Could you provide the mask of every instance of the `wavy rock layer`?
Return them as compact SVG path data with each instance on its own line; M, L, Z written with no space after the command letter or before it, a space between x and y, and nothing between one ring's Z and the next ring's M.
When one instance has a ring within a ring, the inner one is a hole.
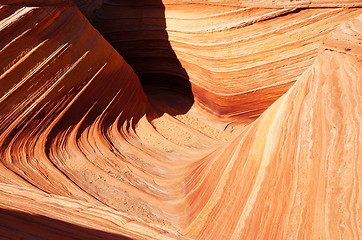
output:
M137 77L131 68L88 22L84 16L73 6L63 7L15 7L2 6L1 11L1 77L0 122L1 163L0 182L63 197L95 204L95 210L101 205L125 213L132 222L143 224L155 224L160 227L149 227L153 232L147 234L156 238L160 238L184 225L185 202L181 200L185 196L184 177L193 161L208 153L230 138L231 134L214 128L192 117L193 113L177 116L178 111L159 103L155 111L148 103ZM38 204L27 197L27 189L19 192L19 198L25 198L27 203ZM183 98L170 94L169 99L185 103ZM175 118L163 113L162 108L174 113ZM10 200L8 208L17 209L15 200L14 206ZM153 102L159 102L156 91ZM46 216L58 218L57 214ZM27 211L23 204L21 210ZM199 126L197 131L193 126Z
M98 205L106 205L118 210L127 211L144 211L136 208L147 208L147 203L139 203L138 207L128 201L127 187L121 186L129 184L140 185L130 172L133 170L125 164L132 158L126 158L121 150L116 147L124 142L122 146L132 152L132 148L127 146L127 136L132 128L132 122L137 122L146 111L146 98L136 76L131 68L88 22L75 7L47 7L39 8L1 7L1 14L1 97L0 102L1 122L0 131L1 153L0 178L3 183L29 188L29 191L40 190L45 193L58 195ZM137 161L139 171L152 171L151 167L142 167L144 161ZM19 192L19 198L29 198L27 189ZM14 198L9 204L15 208L17 193L13 192ZM25 203L37 205L36 198L32 198ZM50 205L53 197L46 195L49 199ZM49 216L57 218L57 213ZM47 208L40 207L44 213ZM138 194L144 194L143 188ZM30 211L24 207L20 210ZM138 221L131 218L127 221Z
M164 12L160 5L136 8L109 0L98 12L97 27L104 26L103 32L108 39L114 37L114 46L124 46L125 54L140 76L147 98L135 72L93 27L74 5L39 6L0 6L0 236L13 238L106 239L132 238L139 239L358 239L362 233L360 202L362 202L361 186L362 94L362 17L360 9L322 9L297 11L285 9L231 9L231 5L217 8L195 4L193 11L186 11L178 5L166 5L166 25L158 15ZM190 25L182 24L176 16L174 24L189 31L174 31L173 37L185 40L173 41L168 14L190 16ZM351 17L357 17L341 26L325 39L316 54L315 49L329 29ZM210 19L200 16L202 7L214 14L217 24L211 28ZM237 16L237 25L244 22L241 27L220 29L220 21L232 25L231 16ZM195 27L194 46L187 40L192 33L191 20L203 22ZM296 76L310 64L309 68L294 82L284 75ZM116 13L123 8L123 12L135 17L119 18ZM239 124L257 117L266 108L259 118L249 124ZM154 50L158 35L164 39ZM261 73L269 71L264 77L256 75L259 66ZM298 34L289 47L284 43L293 38ZM239 56L238 48L243 49L245 57ZM200 48L209 41L215 41L208 47ZM276 74L284 63L284 73ZM226 42L220 40L230 31ZM188 77L193 85L189 90ZM163 58L157 65L151 63ZM229 124L228 119L239 123Z
M95 26L102 34L131 65L143 81L143 75L155 74L160 84L166 81L180 85L178 78L184 78L184 85L190 81L195 103L204 110L227 120L240 121L240 117L247 118L254 118L258 116L291 87L296 80L313 62L322 39L336 26L362 13L361 8L334 8L300 9L297 4L287 9L245 8L235 7L237 1L222 1L222 6L208 2L176 3L168 1L147 0L135 2L134 1L106 1L96 15ZM167 74L167 80L163 80L156 74Z
M362 16L341 27L325 40L319 49L316 61L297 81L289 91L279 99L242 133L234 140L219 150L203 159L193 172L200 168L209 170L191 176L190 183L199 182L189 197L193 201L192 207L195 218L187 231L187 235L200 239L216 238L241 239L357 239L361 237L361 212L359 204L361 200L361 144L362 110L361 106L362 60ZM223 228L215 228L211 222L223 222ZM216 172L211 169L223 169Z

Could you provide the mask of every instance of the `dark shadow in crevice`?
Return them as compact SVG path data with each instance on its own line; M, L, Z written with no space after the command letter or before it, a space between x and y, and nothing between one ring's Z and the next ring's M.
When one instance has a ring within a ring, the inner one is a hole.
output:
M85 239L90 240L101 240L105 239L110 240L112 239L117 240L131 240L131 238L116 234L94 229L84 227L40 215L35 215L13 210L4 209L0 208L0 239L25 239L30 240L41 239L64 240L77 239L81 240Z
M161 0L114 0L110 1L103 1L102 7L96 11L96 17L93 24L105 38L122 56L131 66L139 77L142 86L151 104L156 109L161 112L166 112L172 115L186 113L194 103L194 99L188 75L176 55L169 41L168 34L166 30L165 7ZM167 105L163 108L161 105Z

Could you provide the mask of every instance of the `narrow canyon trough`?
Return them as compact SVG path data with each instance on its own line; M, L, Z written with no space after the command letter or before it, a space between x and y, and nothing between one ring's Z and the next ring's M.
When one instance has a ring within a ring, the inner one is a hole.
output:
M358 0L257 0L73 0L3 0L0 4L0 239L17 239L362 239L362 2Z

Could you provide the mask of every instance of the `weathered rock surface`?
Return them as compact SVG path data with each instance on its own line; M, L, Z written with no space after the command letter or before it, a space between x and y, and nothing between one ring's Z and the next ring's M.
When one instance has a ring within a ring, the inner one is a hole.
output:
M362 234L361 211L362 193L362 131L362 12L359 1L207 1L143 1L135 3L128 1L106 1L93 18L94 24L122 56L92 26L72 2L66 1L22 1L8 0L0 8L0 236L15 239L81 239L360 239ZM98 1L78 2L82 10L91 17ZM299 6L317 8L296 10ZM336 8L341 6L353 6L357 8Z
M361 8L336 8L300 9L297 5L307 1L249 1L258 7L270 5L266 3L287 3L294 4L287 8L240 8L237 1L222 1L222 6L210 1L188 1L192 4L156 0L124 1L106 1L96 13L95 26L102 34L131 65L142 80L147 81L152 74L167 74L164 81L169 81L168 85L180 87L190 82L195 103L204 110L227 120L239 121L243 118L257 117L268 107L291 87L296 80L313 62L322 39L336 26L361 14ZM171 75L185 79L184 82L168 76ZM156 76L160 83L160 77ZM357 5L362 3L353 2Z

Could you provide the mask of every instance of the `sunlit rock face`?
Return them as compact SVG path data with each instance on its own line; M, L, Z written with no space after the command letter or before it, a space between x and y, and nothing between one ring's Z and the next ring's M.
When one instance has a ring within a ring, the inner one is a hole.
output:
M304 8L307 1L173 1L147 0L135 1L113 0L104 2L103 6L97 10L94 25L102 34L131 65L143 82L147 83L151 77L153 85L169 86L180 89L180 85L186 85L184 92L188 92L187 84L191 83L193 97L196 104L204 110L229 121L240 121L241 119L256 118L268 107L291 87L299 76L312 64L316 56L318 47L325 36L334 28L347 20L355 17L362 13L361 8L325 8L325 6L362 6L359 1L347 1L343 3L322 1L311 2L308 6L323 6L323 8Z
M107 1L31 1L6 0L0 4L0 236L12 239L329 239L361 239L362 139L362 4L358 1L175 1L171 0Z

